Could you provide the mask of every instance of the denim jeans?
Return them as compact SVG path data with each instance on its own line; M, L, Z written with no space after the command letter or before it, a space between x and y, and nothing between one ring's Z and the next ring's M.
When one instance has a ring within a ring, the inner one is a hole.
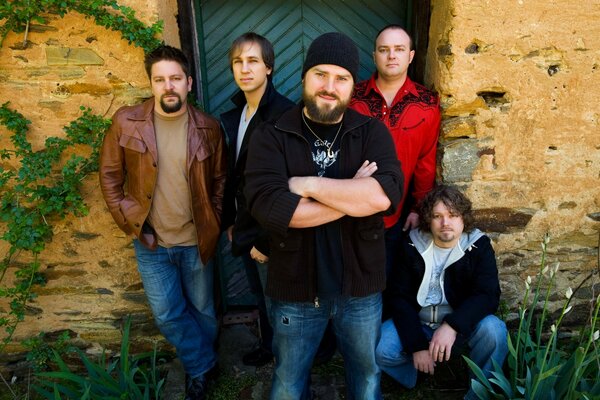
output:
M271 299L271 318L274 333L273 348L276 362L273 377L271 400L305 400L310 398L310 368L330 318L333 322L333 329L336 337L338 348L344 359L348 399L373 400L381 399L380 382L381 371L375 360L375 348L379 338L381 322L381 294L377 293L366 297L340 297L329 300L321 300L319 308L313 303L282 302Z
M491 376L490 372L493 368L492 359L501 366L508 352L507 341L507 330L503 321L493 315L488 315L478 323L474 331L466 341L470 351L469 357L480 367L486 376ZM417 371L413 364L412 355L403 351L403 347L393 321L389 319L382 324L381 338L376 351L377 362L383 371L407 388L412 388L416 385L417 377ZM426 325L422 325L423 330L429 340L433 337L434 330ZM477 398L471 389L465 398ZM454 348L461 344L458 336Z
M138 240L134 240L135 253L145 292L157 325L164 337L174 346L186 372L192 378L201 377L216 364L216 353L214 347L217 331L213 295L213 267L211 262L203 266L196 246L177 246L169 248L159 247L155 250L150 250L143 246Z
M261 339L260 345L265 349L271 351L272 349L272 341L273 333L269 318L268 308L270 306L268 298L264 294L266 284L268 264L266 263L259 263L252 259L248 253L242 255L242 258L245 268L246 275L250 289L255 296L257 301L257 305L259 313L259 324Z

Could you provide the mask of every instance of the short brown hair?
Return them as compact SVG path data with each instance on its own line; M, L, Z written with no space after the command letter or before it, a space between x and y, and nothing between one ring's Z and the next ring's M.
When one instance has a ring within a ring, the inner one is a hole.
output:
M404 31L407 35L409 38L409 50L414 50L414 46L412 37L404 27L398 24L389 24L384 27L379 31L375 37L374 41L374 45L375 51L377 46L376 42L378 38L384 31L392 29Z
M271 73L267 77L270 81L274 73L275 61L274 63L275 58L273 46L271 42L263 36L260 35L254 32L247 32L237 37L232 43L228 55L230 67L231 69L233 65L233 60L236 55L242 51L242 46L247 43L254 43L259 45L261 50L261 55L266 67L271 69Z
M144 62L146 71L149 78L151 78L151 70L152 66L156 63L164 60L177 62L181 67L187 79L190 72L190 66L187 58L181 50L171 46L166 45L162 45L146 55Z
M434 206L440 201L449 209L462 217L464 226L464 232L468 233L474 229L474 219L472 209L472 204L470 200L454 186L450 185L439 185L430 191L420 202L418 211L419 215L419 229L425 232L431 232L431 225L433 210Z

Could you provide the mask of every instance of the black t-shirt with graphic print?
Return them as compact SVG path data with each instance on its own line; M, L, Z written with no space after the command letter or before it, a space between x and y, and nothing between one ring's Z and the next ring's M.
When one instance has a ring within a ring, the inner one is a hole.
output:
M339 220L315 227L315 240L318 296L323 299L332 298L341 294L343 271L342 249L341 242L341 226ZM330 125L319 124L306 118L306 122L303 126L302 133L310 144L312 156L318 176L330 178L339 178L340 174L339 158L340 154L341 132L336 136L341 127L341 123ZM306 127L307 123L315 134ZM332 142L334 143L328 148Z

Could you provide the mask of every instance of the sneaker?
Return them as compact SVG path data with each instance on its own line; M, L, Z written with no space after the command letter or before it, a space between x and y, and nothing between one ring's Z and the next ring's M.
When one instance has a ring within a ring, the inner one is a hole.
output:
M244 355L242 359L244 365L251 366L259 367L263 366L272 361L273 357L273 353L260 345L258 348Z
M189 379L186 375L186 383L185 400L205 400L207 391L206 384L204 377L200 377Z

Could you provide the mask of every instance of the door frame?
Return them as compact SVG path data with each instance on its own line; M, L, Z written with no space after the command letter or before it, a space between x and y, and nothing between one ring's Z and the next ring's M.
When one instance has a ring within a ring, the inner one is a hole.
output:
M199 103L203 105L208 91L202 86L202 78L206 73L203 69L205 64L201 62L201 55L204 50L204 42L200 40L203 36L200 8L200 0L177 0L178 10L177 19L182 50L191 62L191 74L194 80L192 91ZM412 0L412 15L410 16L413 40L416 53L408 73L412 80L420 83L424 83L431 11L431 1Z

